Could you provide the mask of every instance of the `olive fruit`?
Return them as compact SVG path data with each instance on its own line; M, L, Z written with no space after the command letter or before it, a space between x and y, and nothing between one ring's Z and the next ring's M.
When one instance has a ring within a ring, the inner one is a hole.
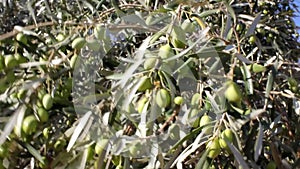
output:
M182 104L184 100L183 97L179 96L178 96L174 98L174 103L178 105L181 105Z
M38 107L37 113L40 121L43 122L47 122L49 118L49 114L48 111L41 107L39 109Z
M0 145L0 158L4 158L8 155L8 151L7 147L3 146L5 145Z
M171 98L169 92L165 89L161 89L157 92L156 97L156 99L155 97L157 105L162 108L165 108L170 105L171 101Z
M150 78L144 76L141 80L143 81L139 88L138 89L139 92L143 92L147 90L147 89L151 89L152 88L152 84Z
M43 89L40 89L38 92L38 99L42 100L44 96L46 93L47 92Z
M44 128L42 132L44 137L47 139L49 138L49 128Z
M59 33L56 37L56 40L59 42L63 41L65 39L65 35L64 35L60 33L60 35Z
M232 130L231 130L227 128L227 129L224 130L221 134L221 138L219 140L220 147L224 149L228 152L230 152L230 148L228 146L226 142L227 141L231 143L233 142L233 134Z
M78 55L76 54L74 54L71 59L70 62L70 66L73 70L75 68L77 59L78 59Z
M86 40L84 38L80 37L79 37L75 39L74 39L71 45L73 49L77 49L78 50L82 48L83 48L86 43Z
M194 31L195 31L195 25L193 24L194 23L189 20L191 19L188 19L184 20L184 21L181 26L181 27L185 32L190 33Z
M31 135L32 134L36 131L38 124L37 120L34 115L30 115L26 117L23 121L22 126L22 130L23 130L25 134Z
M266 169L276 169L276 165L274 161L270 161L267 165Z
M212 119L211 121L211 117L207 115L203 115L200 120L200 122L199 126L202 127L210 123L211 123Z
M60 138L55 142L54 147L54 149L57 151L61 150L63 148L67 145L66 140L64 138Z
M191 122L193 123L192 127L197 128L199 126L200 118L198 117L199 111L198 109L192 109L190 112L189 118L194 121Z
M241 24L237 24L236 29L238 31L242 31L243 27L243 25Z
M201 95L199 93L195 93L192 97L191 101L191 105L195 107L199 105L200 103Z
M227 87L225 92L225 96L229 102L236 103L240 103L242 98L242 95L239 87L236 83L232 81L228 81L226 84L226 88Z
M144 63L144 69L147 70L154 68L158 60L159 59L157 59L153 57L149 58L147 58Z
M298 91L298 83L296 79L292 78L288 78L288 81L290 89L292 92L297 93Z
M250 67L252 67L252 71L255 73L259 73L265 71L266 69L264 66L256 63L255 63Z
M207 156L212 159L216 158L221 152L221 148L219 144L219 140L220 139L216 138L215 139L211 141L207 144L208 152Z
M174 55L174 53L170 45L169 44L165 44L167 45L164 45L159 48L159 52L158 54L162 59L166 59Z
M18 65L18 61L16 59L13 55L6 55L5 59L4 60L5 66L8 68L12 68Z
M53 100L50 94L46 94L43 96L42 103L43 107L47 110L49 110L53 105Z
M103 151L106 147L109 141L108 139L102 139L96 143L95 148L95 152L97 155L101 155Z
M269 12L268 10L264 9L263 12L263 14L267 15Z
M261 28L258 28L257 31L259 33L263 36L265 35L265 29Z
M255 44L256 40L256 37L255 36L251 36L249 39L249 43L251 44Z
M26 90L22 88L22 89L19 90L17 94L17 98L19 99L23 99L25 96L27 91Z
M26 35L25 35L22 33L18 33L16 36L16 40L23 43L23 44L27 44L27 39Z
M142 113L143 110L146 102L147 102L147 99L148 98L144 97L138 101L137 110L139 113Z

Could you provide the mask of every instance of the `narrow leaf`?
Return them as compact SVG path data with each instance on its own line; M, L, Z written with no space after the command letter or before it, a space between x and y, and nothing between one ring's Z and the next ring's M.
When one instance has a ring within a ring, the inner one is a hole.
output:
M248 29L246 34L245 37L247 37L251 36L254 32L256 28L256 27L259 22L261 18L261 13L258 13L258 14L252 23L249 29Z
M261 153L263 141L263 129L264 131L263 127L259 121L259 126L258 130L259 130L257 138L255 143L254 156L254 160L257 161Z
M243 157L234 145L229 142L225 140L227 144L234 156L237 161L241 167L241 168L246 169L250 169Z
M44 164L44 161L42 157L39 152L30 145L31 144L25 143L25 146L30 153L31 154L40 162L43 164Z
M75 143L80 134L88 121L88 120L92 113L90 110L89 112L88 112L79 120L79 124L78 125L75 129L73 134L67 147L67 151L69 152Z

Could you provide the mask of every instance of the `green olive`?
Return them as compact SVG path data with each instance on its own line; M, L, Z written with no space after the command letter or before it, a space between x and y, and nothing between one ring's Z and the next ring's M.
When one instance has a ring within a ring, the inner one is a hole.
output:
M200 103L201 95L199 93L195 93L192 97L191 101L191 105L195 107L199 105Z
M60 33L60 35L59 33L56 37L56 40L59 42L63 41L65 39L65 35L64 35Z
M198 109L193 109L190 111L189 118L195 121L192 121L192 125L193 123L192 127L197 128L198 127L200 122L200 118L198 117L199 111Z
M36 131L38 124L36 117L34 115L30 115L26 117L23 121L22 126L22 130L23 130L25 134L30 135L32 134Z
M213 129L209 126L206 125L208 125L212 122L211 117L207 115L203 115L200 120L199 126L201 127L205 126L210 128L206 130L206 132L207 134L211 132L212 130Z
M49 114L48 111L43 108L39 107L41 108L38 108L37 113L40 121L43 122L47 122L49 118Z
M249 43L251 44L255 44L256 40L256 37L255 36L251 36L249 39Z
M137 110L140 114L143 110L145 105L145 103L146 103L148 99L145 97L144 97L138 101Z
M264 66L256 63L254 63L251 67L253 72L256 73L264 72L266 69Z
M49 110L53 105L53 99L50 94L45 94L43 97L42 101L43 107L47 110Z
M78 59L78 55L76 54L74 54L71 59L70 62L70 66L73 70L75 68L77 59Z
M269 12L268 10L264 9L263 12L263 14L267 15Z
M243 27L243 25L241 24L237 24L236 29L238 31L242 31Z
M27 44L27 39L26 35L25 35L22 33L18 33L16 36L16 40L23 43L23 44Z
M46 93L46 91L45 90L41 88L38 92L38 99L42 100L44 96Z
M171 98L169 92L165 89L161 89L157 92L156 97L156 99L155 97L157 105L162 108L165 108L170 105L171 101Z
M167 45L164 45L159 48L159 52L158 54L162 59L166 59L174 55L174 53L170 45L169 44L165 44Z
M86 45L86 40L84 38L80 37L79 37L75 39L74 39L71 45L73 49L75 49L79 50L84 47L85 43Z
M207 144L208 152L207 156L212 159L216 158L221 152L221 148L219 144L219 140L220 139L216 138L215 139L211 141Z
M266 169L276 169L276 163L274 161L270 161L267 165Z
M221 134L221 138L219 139L219 143L221 148L226 150L227 152L231 152L229 147L228 146L226 142L227 141L231 143L233 142L233 134L232 130L231 130L227 128L227 129L224 130Z
M4 146L6 145L1 145L0 148L0 158L4 158L7 157L8 153L8 151L7 147Z
M259 33L263 36L265 35L265 29L261 28L258 28L257 31Z
M18 65L18 61L16 59L13 55L6 55L4 61L6 67L9 68L13 68Z
M183 97L179 96L178 96L174 98L174 103L178 105L181 105L184 101Z
M28 90L26 90L22 88L22 89L19 90L17 94L17 98L21 100L25 98L27 91Z
M108 145L109 141L108 139L102 139L96 143L95 148L95 152L97 155L101 155L103 151L106 147Z
M60 138L55 142L54 147L54 148L57 152L58 151L64 148L67 144L65 139L64 138Z
M149 58L147 58L144 63L144 69L146 70L153 69L157 63L158 59L153 57Z
M149 78L145 76L140 79L143 81L139 88L138 89L139 92L143 92L147 90L147 89L151 89L153 86L151 82L150 78Z
M47 139L49 138L49 128L47 127L48 128L44 128L42 132L44 137Z
M236 103L240 103L242 98L242 95L238 85L232 81L228 81L230 82L227 82L226 87L227 87L225 92L225 96L229 102Z

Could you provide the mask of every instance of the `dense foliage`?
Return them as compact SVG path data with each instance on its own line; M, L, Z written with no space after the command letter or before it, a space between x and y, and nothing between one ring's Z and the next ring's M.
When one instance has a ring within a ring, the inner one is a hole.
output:
M298 63L299 46L297 29L293 20L297 8L292 0L221 0L127 1L87 0L77 1L16 1L1 2L0 27L0 168L23 168L27 167L46 168L227 168L297 168L300 164L300 127L300 92L299 88L300 68Z

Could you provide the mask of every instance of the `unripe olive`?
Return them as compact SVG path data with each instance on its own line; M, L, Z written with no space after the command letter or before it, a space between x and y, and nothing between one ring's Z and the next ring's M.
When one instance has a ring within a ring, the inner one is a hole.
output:
M14 56L12 55L6 55L4 62L6 67L9 68L13 68L18 65L18 63Z
M38 92L38 99L42 100L44 96L46 93L47 92L43 89L40 89Z
M252 71L255 73L259 73L265 71L266 69L264 66L256 63L255 63L250 67L252 67Z
M274 161L270 161L267 165L266 169L276 169L276 165Z
M138 89L139 92L143 92L147 90L147 89L151 89L153 87L151 82L150 78L146 77L144 77L140 80L143 80L143 82Z
M23 130L25 134L31 135L32 134L36 131L38 123L37 120L34 115L30 115L26 117L23 121L22 126L22 130Z
M238 31L242 31L243 27L243 25L242 24L238 24L236 27L237 32Z
M57 152L58 151L64 148L67 144L65 139L64 138L60 138L55 142L54 147L54 148Z
M158 60L157 58L151 57L152 58L147 58L144 63L144 69L147 70L154 68Z
M184 100L183 97L179 96L178 96L174 98L174 103L178 105L181 105L182 104Z
M42 101L43 107L47 110L49 110L53 105L53 100L50 94L45 94L43 97Z
M165 44L167 45L164 45L159 48L159 52L158 54L162 59L166 59L174 55L174 53L170 45L169 44Z
M27 91L26 90L22 88L22 89L19 90L17 94L17 98L19 99L23 99L25 96Z
M264 9L263 12L263 14L267 15L269 12L268 10Z
M216 158L221 152L221 149L219 144L219 140L220 139L216 138L213 140L209 143L208 142L207 149L208 147L208 152L207 156L212 159Z
M139 100L137 107L137 110L140 114L142 112L146 102L147 102L147 98L145 97L143 97L143 98Z
M291 77L289 79L288 77L288 82L290 86L298 86L298 84L297 80Z
M3 146L5 145L0 145L0 158L4 158L7 157L8 153L8 151L7 147Z
M265 35L265 29L261 28L258 28L257 31L259 33L263 36Z
M231 81L230 81L228 82L227 82L226 86L227 88L225 92L225 96L229 102L236 103L237 103L241 102L242 96L241 92L238 85L235 83Z
M165 89L161 89L157 92L156 97L156 102L159 107L164 108L165 108L170 105L171 101L171 98L169 92Z
M64 35L60 33L60 35L59 33L56 37L56 40L59 42L63 41L65 39L65 35Z
M49 128L44 128L42 132L44 137L47 139L49 138Z
M212 119L211 121L211 117L207 115L203 115L200 120L200 122L199 126L202 127L211 123Z
M294 93L298 93L298 86L292 86L290 87L292 92Z
M184 21L181 26L181 27L185 32L190 33L195 31L195 25L192 23L194 22L192 22L188 19L184 20Z
M47 122L49 118L49 114L48 111L47 111L43 108L39 107L41 108L38 108L37 113L40 121L43 122Z
M108 139L102 139L96 143L95 148L95 152L97 155L101 155L103 151L106 147L109 141Z
M192 119L193 119L195 120L191 122L193 123L192 127L197 128L199 126L200 118L198 117L199 111L198 109L192 109L190 112L189 118L190 117Z
M22 33L18 33L16 36L16 40L23 43L23 44L27 44L27 39L26 35L25 35Z
M249 39L249 43L251 44L255 44L256 40L256 37L255 36L251 36Z
M191 101L191 105L194 106L198 106L200 103L201 95L199 93L195 93L192 98Z
M75 67L78 56L77 54L74 54L71 59L70 62L70 66L73 70Z
M220 147L224 149L228 152L230 152L230 148L228 146L226 142L226 140L231 143L233 142L233 132L229 129L225 129L221 134L221 138L219 140Z
M75 49L79 50L84 47L85 43L86 45L86 40L84 38L80 37L79 37L75 39L74 39L71 45L73 49Z

